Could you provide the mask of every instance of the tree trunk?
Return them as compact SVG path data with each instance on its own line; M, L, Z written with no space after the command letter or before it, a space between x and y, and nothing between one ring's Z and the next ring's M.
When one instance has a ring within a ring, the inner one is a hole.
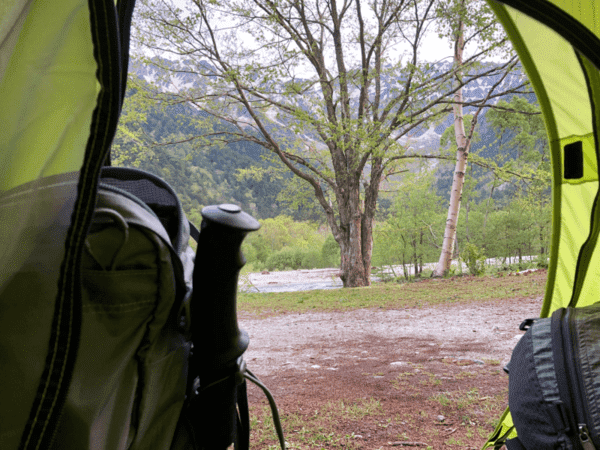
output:
M433 274L434 277L441 277L447 275L451 265L461 201L470 143L465 133L462 102L463 102L463 89L459 88L455 94L454 99L453 111L454 115L455 135L457 146L456 162L455 169L451 191L450 201L443 241L441 255ZM457 71L456 76L458 84L462 72L460 69L463 63L464 41L464 22L460 18L455 42L454 63ZM461 6L464 7L464 0L461 0Z
M341 262L341 273L340 277L344 287L353 287L370 286L370 279L371 269L370 265L371 259L371 254L365 255L362 250L360 218L357 223L351 223L345 241L340 242Z
M465 230L466 232L465 237L467 242L470 242L469 223L469 210L470 204L468 201L467 204L465 206Z
M419 256L419 275L421 275L423 271L423 255L422 250ZM422 245L423 247L424 232L422 228L420 231L420 241L421 249L423 248Z
M540 254L543 255L545 254L544 241L545 243L543 231L543 227L541 225L540 227L540 236L539 234L540 240Z
M495 179L491 189L490 194L487 200L486 207L483 224L482 235L483 248L487 251L486 244L486 230L489 211L489 206L495 187Z
M370 202L376 199L369 194L363 209L360 198L360 189L358 184L359 178L353 181L349 180L338 197L340 216L340 223L338 235L334 237L340 246L341 258L341 278L344 287L357 287L370 286L372 247L372 227L374 207Z
M377 200L382 173L382 158L374 157L372 161L371 172L371 182L364 186L364 201L360 197L360 183L361 171L346 172L344 179L343 187L336 193L340 215L339 226L335 225L333 216L330 217L330 228L334 234L334 237L340 246L341 256L341 277L344 287L362 287L371 285L371 266L373 242L373 222L377 204Z

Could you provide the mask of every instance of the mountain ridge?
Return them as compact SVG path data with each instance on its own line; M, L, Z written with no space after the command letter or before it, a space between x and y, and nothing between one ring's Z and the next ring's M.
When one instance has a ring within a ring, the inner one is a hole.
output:
M240 204L262 219L286 212L285 205L278 199L278 194L284 189L286 176L281 176L275 168L278 165L268 161L268 152L258 145L245 141L236 145L212 146L204 153L191 149L179 154L194 167L199 167L212 176L213 187L205 186L204 193L213 190L222 196L223 200ZM138 79L153 82L162 81L158 84L165 91L169 92L169 83L172 89L189 88L201 88L200 76L189 73L181 72L174 74L161 73L158 68L141 64L137 60L130 63L130 74ZM402 137L399 143L411 145L417 153L440 154L440 140L443 133L453 122L453 114L448 114L443 120L418 129L409 137ZM161 122L167 121L168 113L162 115L155 110L153 121L147 128L158 139L161 135L193 131L193 120L181 121L179 126L166 126L164 132L157 129ZM482 112L479 122L480 141L473 144L472 153L484 149L493 156L492 142L496 139ZM466 102L472 101L483 96L484 92L500 80L497 76L474 80L473 85L464 88ZM449 196L448 170L452 170L453 164L440 162L436 163L437 179L436 186L438 193L445 197ZM236 179L235 173L240 169L250 169L256 166L265 173L272 171L274 175L243 182ZM170 114L180 117L204 114L187 106L180 105L179 112ZM519 71L506 81L508 87L516 86L522 82L524 75ZM183 179L176 183L179 190L190 190ZM188 207L203 206L203 202L190 200ZM388 79L383 89L389 93L391 83ZM292 211L290 215L296 218L307 218ZM473 112L473 107L465 107L465 115ZM289 125L282 121L278 126L285 129ZM214 195L206 195L212 202ZM157 169L151 164L145 164L150 168ZM310 218L319 220L318 214ZM270 126L277 121L276 116ZM164 167L159 169L164 173ZM172 152L172 156L178 152Z

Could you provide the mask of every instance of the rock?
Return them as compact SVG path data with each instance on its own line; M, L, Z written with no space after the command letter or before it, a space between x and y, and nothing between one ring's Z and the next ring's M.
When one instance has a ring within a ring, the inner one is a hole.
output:
M439 422L443 422L445 419L446 418L442 415L438 415L437 418L437 419Z
M411 447L424 447L428 446L428 444L423 442L401 441L397 442L388 442L388 445L394 446Z
M262 275L266 275L270 274L270 272L266 270L265 270L261 272Z
M403 361L395 361L392 363L390 363L390 366L404 366L407 364Z

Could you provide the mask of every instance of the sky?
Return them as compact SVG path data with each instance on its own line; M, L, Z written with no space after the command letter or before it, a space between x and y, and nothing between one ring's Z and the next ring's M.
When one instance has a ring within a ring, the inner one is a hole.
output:
M431 29L427 32L421 48L421 61L436 62L443 60L452 61L453 52L448 42L443 40L438 37L436 32ZM190 9L190 0L165 0L168 2L173 2L173 4L185 11Z

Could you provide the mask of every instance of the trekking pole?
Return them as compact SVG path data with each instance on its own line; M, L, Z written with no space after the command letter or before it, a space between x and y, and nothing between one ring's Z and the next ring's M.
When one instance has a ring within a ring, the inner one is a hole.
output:
M191 302L192 332L194 358L200 378L199 399L196 403L199 422L199 440L203 449L225 450L235 438L237 416L236 407L236 389L243 381L245 365L241 357L250 342L246 332L238 328L236 305L239 272L245 263L241 250L241 244L247 233L258 229L261 224L234 204L205 207L202 211L203 220L199 237L193 277L193 294Z

